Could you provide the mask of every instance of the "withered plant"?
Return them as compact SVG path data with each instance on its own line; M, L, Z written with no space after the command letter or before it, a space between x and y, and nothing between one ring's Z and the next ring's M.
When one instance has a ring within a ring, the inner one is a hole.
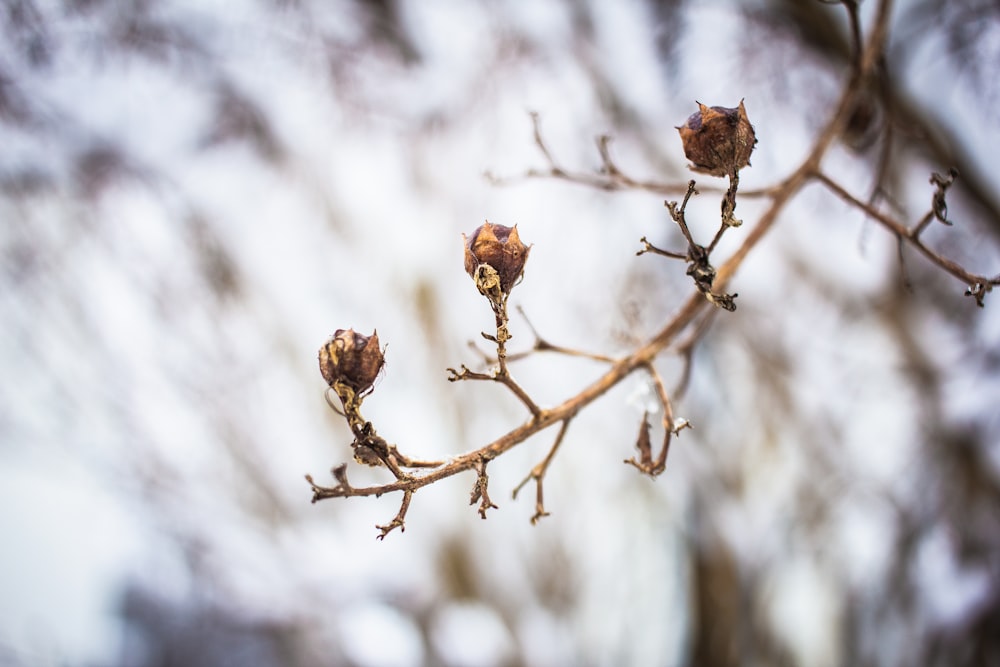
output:
M339 331L320 349L319 360L330 406L345 417L353 435L351 446L357 462L387 469L393 479L381 484L356 488L349 482L346 463L333 467L334 486L319 485L307 474L315 502L329 498L402 494L398 513L386 524L377 526L381 539L396 528L404 530L406 514L416 490L467 470L475 474L470 500L484 520L496 504L491 500L487 468L494 460L537 433L556 426L551 448L513 491L514 497L532 481L536 490L532 524L548 514L544 501L544 479L576 415L634 372L648 374L662 411L663 440L654 448L648 412L642 416L634 446L638 453L623 462L654 478L664 471L672 441L690 423L675 417L673 404L683 390L683 381L673 393L652 362L663 353L677 354L685 361L682 379L689 373L692 351L711 323L726 324L716 313L737 310L737 295L726 288L751 251L772 230L786 206L809 185L819 184L878 224L898 240L901 262L906 245L917 250L926 260L965 284L965 294L979 307L1000 278L976 274L927 245L921 235L935 221L952 226L945 195L960 175L948 165L930 176L929 209L917 222L907 223L873 197L853 193L823 168L824 157L837 141L850 135L867 115L874 80L888 76L883 67L893 1L880 0L870 27L863 31L856 1L843 0L854 41L853 62L833 110L803 161L790 174L763 189L739 192L739 171L748 166L757 138L743 100L734 108L701 105L678 129L691 170L710 177L727 179L728 186L702 185L700 191L721 194L719 228L706 243L695 239L686 220L688 202L699 193L698 182L664 183L632 179L612 160L606 136L597 142L603 168L594 174L563 169L544 142L538 116L533 114L534 141L548 164L547 170L527 172L526 176L562 179L606 190L639 190L681 198L664 202L670 219L678 226L688 247L679 249L658 248L643 237L636 255L651 254L684 261L695 288L654 335L620 358L553 345L536 333L533 347L519 355L545 351L605 362L607 370L601 377L558 405L543 408L523 389L510 372L507 344L511 338L508 299L522 278L530 250L515 228L487 222L465 238L464 266L478 291L487 299L495 318L495 333L481 334L496 347L489 372L475 371L464 365L447 369L449 382L486 381L497 383L515 395L528 413L525 421L498 438L464 454L440 460L410 459L380 435L361 413L362 401L371 393L385 358L376 333L368 337L348 329ZM716 257L722 235L743 224L735 215L738 195L765 200L764 211L741 231L742 243L727 257ZM889 134L891 126L886 123L876 130Z

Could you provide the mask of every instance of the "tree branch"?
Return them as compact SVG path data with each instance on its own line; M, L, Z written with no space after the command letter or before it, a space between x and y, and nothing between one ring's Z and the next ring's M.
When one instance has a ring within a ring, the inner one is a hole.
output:
M368 432L370 424L355 424L355 433L391 471L396 479L387 483L360 488L349 485L344 465L332 469L337 485L322 487L306 476L313 490L313 502L334 497L379 496L400 491L403 495L399 512L389 524L379 527L381 538L397 527L401 530L414 491L467 470L477 473L470 502L479 502L479 514L485 519L487 510L496 507L487 494L486 464L555 423L561 426L547 455L514 490L514 496L532 478L536 484L536 508L532 523L547 515L543 501L543 478L562 443L571 419L639 368L649 372L663 409L664 445L654 460L649 439L648 415L644 415L638 439L639 458L626 461L652 476L664 471L671 436L689 424L674 420L671 402L663 380L651 362L686 331L691 333L676 347L686 358L685 376L689 371L691 351L708 326L707 303L720 296L751 251L773 228L787 204L810 182L817 180L839 197L869 215L922 252L937 265L970 285L969 292L982 305L982 296L1000 282L1000 276L991 279L971 273L927 248L919 238L921 230L934 218L948 222L944 193L952 181L938 176L930 215L911 229L850 194L821 171L821 163L828 149L843 133L864 92L864 84L881 62L892 6L891 0L880 0L875 10L875 21L863 46L857 25L856 2L844 2L850 13L856 45L855 63L834 110L804 161L787 177L770 188L739 194L766 198L769 203L730 256L715 270L707 261L725 229L732 226L738 178L732 176L722 205L722 226L707 249L695 243L684 219L686 204L695 191L693 181L684 186L637 181L625 175L611 158L607 137L597 141L603 169L600 175L574 174L560 167L543 139L537 114L532 114L535 143L549 164L546 172L528 172L527 177L546 176L607 190L630 188L669 194L684 193L682 205L668 201L667 206L689 243L685 254L657 249L643 239L643 251L688 260L691 269L703 269L695 278L697 288L657 332L626 357L614 358L577 352L548 343L535 332L534 351L551 351L596 359L610 364L602 376L559 405L542 410L508 374L505 344L508 339L505 292L489 291L476 277L479 290L489 297L496 316L497 336L483 335L497 344L497 370L490 374L450 369L450 380L489 380L503 383L532 412L529 419L488 444L445 461L418 461L401 456L395 448Z

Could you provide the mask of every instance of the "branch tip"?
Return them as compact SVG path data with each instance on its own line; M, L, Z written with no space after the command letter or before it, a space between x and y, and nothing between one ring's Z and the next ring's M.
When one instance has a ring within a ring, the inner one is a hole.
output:
M378 525L374 526L381 532L376 536L376 540L383 541L388 534L397 527L401 533L405 532L405 516L411 502L413 491L407 488L404 492L400 508L396 515L391 522L385 525Z

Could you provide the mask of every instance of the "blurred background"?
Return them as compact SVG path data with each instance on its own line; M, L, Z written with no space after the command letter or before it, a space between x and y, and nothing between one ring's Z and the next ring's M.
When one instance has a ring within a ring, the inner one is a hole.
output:
M533 488L514 501L509 493L547 451L556 432L544 432L490 465L491 494L500 507L483 522L468 501L473 475L450 478L415 494L404 532L374 539L399 508L397 496L311 502L306 472L323 484L332 466L350 459L350 432L325 402L315 351L339 327L377 333L388 346L386 372L364 407L382 435L412 457L446 457L481 446L525 420L523 406L495 385L447 383L445 368L482 360L467 344L493 325L490 310L462 269L461 237L484 221L517 226L532 249L524 280L510 298L550 342L615 356L657 330L693 289L681 263L635 254L641 235L662 247L684 247L657 194L607 191L523 174L549 166L533 141L530 111L562 167L593 174L601 165L594 139L607 133L617 165L636 178L683 184L689 177L676 129L697 106L745 103L760 142L740 184L747 190L776 184L802 161L848 74L851 46L844 8L816 0L501 1L193 0L4 0L0 8L0 362L0 665L164 666L169 665L1000 665L1000 303L977 309L962 285L889 237L883 229L817 186L802 191L736 276L739 310L717 315L693 352L691 381L673 410L694 425L675 440L665 474L653 481L624 465L652 396L646 379L632 376L574 419L545 483L548 517L532 527ZM1000 271L1000 78L1000 7L988 0L898 0L881 77L823 167L850 191L911 224L931 207L930 172L961 171L948 200L952 229L935 223L924 240L974 273ZM542 406L561 402L601 375L599 362L538 355L512 366L517 379ZM717 226L719 199L707 190L688 207L693 233L706 242ZM658 364L670 387L680 381L684 364L669 353ZM745 197L736 213L751 226L766 202ZM514 315L512 350L531 346L530 328ZM354 483L385 481L384 472L352 469ZM731 252L747 231L730 231L718 252ZM868 28L877 3L861 2L862 28Z

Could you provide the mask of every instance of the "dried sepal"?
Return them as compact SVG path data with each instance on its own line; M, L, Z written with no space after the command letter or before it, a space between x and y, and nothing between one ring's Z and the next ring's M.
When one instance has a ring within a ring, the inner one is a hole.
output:
M502 294L508 294L521 276L531 247L521 243L516 226L512 227L486 222L467 237L463 233L465 271L475 280L480 291L498 288Z
M384 365L384 351L380 348L377 332L368 337L351 329L339 329L320 349L318 355L320 371L325 381L336 391L339 385L349 387L358 395L369 392Z
M992 291L995 285L1000 285L1000 276L987 282L978 282L969 286L965 293L966 296L972 296L975 300L978 307L985 307L984 299L986 294Z
M717 106L709 107L698 102L699 111L691 115L683 126L677 128L680 134L686 157L692 162L691 170L721 177L734 174L750 163L750 157L756 141L754 128L749 121L742 99L737 109Z
M663 443L658 457L654 460L650 435L651 426L648 419L648 413L644 413L636 444L639 454L638 460L634 457L623 460L626 464L631 465L650 477L656 477L664 472L672 436L675 431L665 429Z

